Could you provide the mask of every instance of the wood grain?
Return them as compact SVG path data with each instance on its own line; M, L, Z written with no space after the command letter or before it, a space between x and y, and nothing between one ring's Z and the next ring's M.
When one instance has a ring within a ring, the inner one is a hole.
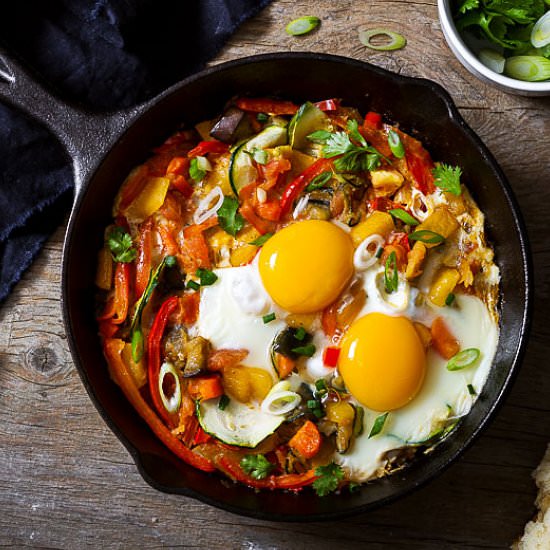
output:
M493 151L512 183L528 224L537 280L534 321L530 345L519 378L496 420L470 450L437 480L403 500L372 513L332 523L295 525L270 523L242 518L184 498L157 493L143 482L125 449L107 428L89 400L73 366L63 330L60 303L60 274L62 227L56 233L0 311L0 546L65 548L84 547L158 547L267 549L272 548L396 548L419 549L462 548L505 548L518 536L534 511L534 485L530 477L550 438L550 378L547 366L550 349L550 248L547 225L550 196L550 171L547 152L550 139L550 98L536 99L507 95L477 81L456 61L445 44L439 27L435 0L413 1L278 0L238 31L214 63L253 54L277 51L321 51L353 57L408 75L427 77L441 83L452 95L465 118ZM370 52L357 41L357 29L381 25L401 32L410 39L406 48L394 53ZM283 26L294 17L310 14L321 15L321 29L300 39L286 36Z

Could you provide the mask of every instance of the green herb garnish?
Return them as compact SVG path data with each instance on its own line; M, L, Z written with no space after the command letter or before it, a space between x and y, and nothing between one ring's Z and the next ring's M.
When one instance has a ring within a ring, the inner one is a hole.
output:
M354 482L350 482L348 485L348 489L350 493L354 493L358 491L361 485L358 483Z
M391 150L394 156L399 159L403 158L405 155L405 150L402 142L398 133L394 130L389 129L388 134L388 143Z
M348 120L347 127L348 133L341 131L333 133L322 131L318 131L308 136L309 140L323 142L324 146L322 152L323 157L328 158L338 157L334 162L335 168L342 172L349 172L370 171L376 169L380 164L382 158L389 162L391 162L376 149L368 144L358 130L358 125L357 120ZM351 141L350 136L360 144L359 146Z
M201 287L202 286L209 286L213 284L218 280L218 276L210 270L202 268L198 268L196 272L196 276L199 277Z
M240 463L242 470L253 478L257 480L266 478L272 470L274 466L261 454L257 454L255 455L247 455L242 458Z
M459 352L455 356L451 358L447 364L446 370L453 371L461 370L474 364L479 358L481 354L480 350L476 348L469 348Z
M468 384L467 387L469 394L473 396L477 395L477 393L474 388L472 384Z
M442 163L433 168L432 173L434 177L434 182L437 187L458 197L462 193L460 182L460 178L462 174L461 168L457 166L453 167Z
M377 250L375 256L378 259L382 256L384 248L380 246Z
M315 470L315 474L317 477L313 483L313 487L319 497L325 496L336 490L339 486L339 482L343 479L344 475L342 467L334 463L331 463L325 466L318 466Z
M381 433L389 413L387 412L381 415L380 415L376 418L372 428L369 434L368 438L371 438Z
M390 209L388 212L395 218L400 220L406 224L411 226L415 226L419 224L418 220L417 220L411 215L403 209Z
M445 301L445 305L447 306L451 306L453 303L455 299L455 295L453 293L449 293L446 298Z
M395 251L392 251L386 260L384 273L385 291L389 294L397 290L398 286L398 279L397 260Z
M111 252L111 254L115 262L124 263L132 262L137 257L137 252L133 247L132 237L120 226L115 226L110 232L107 239L107 243Z
M265 113L259 113L256 115L256 119L260 122L265 122L269 119L269 115Z
M316 390L319 394L326 393L327 391L327 387L326 380L321 378L322 379L317 379L315 382L315 386Z
M303 341L307 334L306 330L302 327L299 327L294 334L294 337L296 340Z
M277 315L273 312L270 313L265 315L262 318L264 324L270 323L271 321L275 320L276 316Z
M315 345L311 344L306 344L308 345L292 348L292 350L291 351L296 354L308 357L312 357L316 350L316 349Z
M226 409L230 402L230 398L225 394L223 394L220 398L218 404L218 408L223 411L224 410Z
M294 36L299 36L304 35L314 30L320 23L320 19L315 16L305 16L293 20L287 25L285 30L289 35Z
M305 190L306 192L310 192L314 190L322 188L329 182L333 175L332 171L326 171L316 176L308 185Z
M191 159L189 167L189 175L194 181L199 182L203 180L206 174L206 170L204 168L204 163L200 161L203 159L206 160L206 157L195 157Z
M238 211L239 205L239 200L233 197L225 196L222 204L217 213L218 220L220 227L230 235L234 236L243 228L245 223L244 219Z
M418 241L429 244L439 244L444 242L445 238L441 235L432 231L428 230L417 230L409 235L409 240L414 241Z

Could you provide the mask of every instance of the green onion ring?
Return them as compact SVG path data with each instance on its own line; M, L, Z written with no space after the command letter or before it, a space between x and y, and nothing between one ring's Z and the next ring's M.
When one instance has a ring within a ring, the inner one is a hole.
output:
M380 28L374 28L376 29L361 30L359 33L359 39L363 45L371 49L379 51L391 51L403 48L407 43L406 38L402 35L388 29ZM389 43L379 45L375 45L370 41L376 36L385 36L391 39Z
M534 55L526 55L524 56L514 56L507 59L505 66L505 73L506 75L519 80L533 82L544 81L550 79L550 60L542 56Z
M398 289L398 279L397 260L395 250L386 258L384 274L385 287L386 293L390 294Z
M285 31L292 36L298 36L306 34L310 32L316 28L320 23L320 19L315 16L305 16L296 19L287 24Z
M461 351L451 358L447 364L446 368L450 371L457 371L470 366L476 362L479 358L481 354L479 349L475 348L469 348Z

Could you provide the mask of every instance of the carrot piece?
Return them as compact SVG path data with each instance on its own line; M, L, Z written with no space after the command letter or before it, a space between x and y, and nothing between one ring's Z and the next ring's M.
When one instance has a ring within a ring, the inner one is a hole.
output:
M289 447L305 459L309 459L315 456L319 451L322 441L322 437L316 425L308 419L291 439L288 443Z
M437 352L445 359L449 359L458 353L460 349L460 345L445 323L442 317L437 317L433 322L431 327L432 345Z
M210 375L206 376L202 376L189 379L188 388L188 392L190 396L197 400L206 400L218 397L224 394L224 390L219 375Z
M208 369L212 371L219 372L226 368L235 366L248 356L248 350L242 349L218 349L211 353L208 358Z
M296 362L294 360L279 353L276 353L275 356L276 365L276 369L280 379L284 379L294 370Z
M144 165L140 165L132 171L124 183L120 193L120 197L117 212L124 212L126 209L142 191L146 184L150 175L148 166Z
M121 339L106 339L103 345L104 353L115 382L121 389L130 403L141 417L149 426L155 435L177 456L186 463L202 471L211 472L216 469L211 461L195 453L176 438L157 416L146 402L134 382L132 375L122 359L121 354L125 344Z

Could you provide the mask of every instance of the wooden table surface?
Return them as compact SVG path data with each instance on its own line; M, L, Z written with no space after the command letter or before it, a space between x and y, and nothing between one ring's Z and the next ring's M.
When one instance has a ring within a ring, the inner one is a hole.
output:
M271 523L238 517L183 497L165 495L150 488L138 474L130 456L106 426L91 403L73 366L62 324L60 301L61 244L65 227L60 227L0 311L0 546L93 547L145 547L174 546L204 548L376 548L506 548L521 534L525 523L533 516L535 489L531 476L550 438L550 378L548 368L550 352L550 244L547 236L550 198L550 169L547 157L550 140L550 98L525 98L507 95L479 82L460 65L445 44L439 25L435 0L383 0L373 1L327 0L275 0L271 6L240 28L214 63L256 53L308 50L346 55L408 75L427 77L440 83L451 93L464 117L490 148L511 181L529 228L536 274L535 316L528 352L519 376L499 415L472 448L438 479L410 496L375 512L332 523L302 524ZM391 53L369 51L358 42L357 31L361 27L391 27L408 37L407 48ZM308 14L322 17L321 29L304 38L290 38L284 33L284 25L295 17Z

